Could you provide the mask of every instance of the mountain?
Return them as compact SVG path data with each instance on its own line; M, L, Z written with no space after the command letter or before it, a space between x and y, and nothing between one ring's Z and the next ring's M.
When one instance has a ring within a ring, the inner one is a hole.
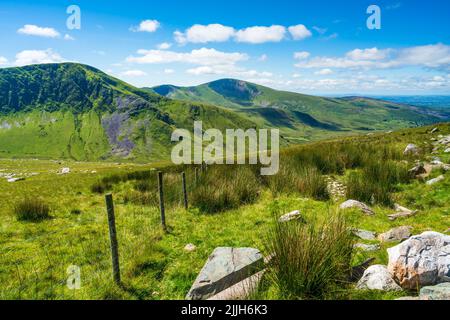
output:
M156 93L169 98L187 101L208 103L225 107L236 111L252 119L261 126L279 127L286 138L294 142L300 140L315 140L331 136L342 135L358 132L365 132L377 130L393 130L408 127L413 127L450 120L450 112L415 107L403 104L361 97L327 98L276 90L256 84L234 79L223 79L192 87L180 87L169 85L164 85L151 88L143 88L150 93Z
M137 88L108 75L90 66L72 63L34 65L23 67L0 69L0 157L67 158L78 160L103 160L122 159L141 161L168 159L173 144L170 140L172 131L176 128L183 128L193 131L193 120L203 120L203 128L245 128L256 127L255 123L239 114L222 108L199 103L176 101L148 91Z

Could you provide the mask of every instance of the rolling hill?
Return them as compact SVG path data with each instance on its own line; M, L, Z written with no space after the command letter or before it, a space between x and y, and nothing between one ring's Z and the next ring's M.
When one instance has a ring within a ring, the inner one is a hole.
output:
M180 87L169 85L164 85L151 88L145 88L147 92L157 93L169 98L194 102L202 102L222 106L236 111L250 118L262 126L279 127L286 138L294 142L298 140L315 140L338 135L344 135L357 132L392 130L408 127L414 127L449 120L450 116L449 112L421 108L362 97L330 98L319 97L277 90L244 81L232 79L223 79L193 87Z
M169 139L174 128L185 128L192 131L193 121L199 119L203 120L204 128L248 128L257 126L252 121L234 112L201 103L195 103L176 101L132 86L89 66L72 63L62 63L0 69L0 157L63 158L69 158L77 160L105 160L124 159L132 161L143 161L168 159L172 143Z

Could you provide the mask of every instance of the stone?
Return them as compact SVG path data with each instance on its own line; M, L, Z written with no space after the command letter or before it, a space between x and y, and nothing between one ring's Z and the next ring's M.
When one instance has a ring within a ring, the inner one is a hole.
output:
M408 239L411 235L411 231L412 227L410 226L403 226L395 228L394 228L386 232L381 234L378 236L378 240L382 242L389 242L400 241Z
M190 252L194 251L196 250L196 246L194 244L190 243L188 244L184 247L184 249L185 251Z
M407 289L414 290L421 287L450 281L450 236L431 231L428 231L418 235L413 236L402 243L387 250L389 258L388 268L402 288Z
M371 231L360 229L353 229L352 232L353 234L361 239L366 240L376 240L376 233Z
M420 150L418 146L414 144L408 144L404 151L404 155L415 155L419 154Z
M359 249L363 251L369 252L373 251L377 251L381 248L379 244L372 244L356 243L354 246L354 248Z
M340 205L340 209L344 209L359 208L364 214L369 215L373 215L375 214L373 210L370 207L363 203L359 201L353 200L348 200L346 201Z
M60 174L66 174L70 173L70 168L66 167L65 167L61 169Z
M10 177L12 178L7 178L7 182L11 183L25 180L25 178L21 177Z
M245 279L230 287L207 299L208 300L243 300L248 299L251 294L255 292L261 280L264 273L264 270L263 270Z
M281 222L289 222L287 221L302 219L301 215L299 210L295 210L280 217L278 221Z
M441 175L436 178L430 180L425 183L428 185L433 185L442 181L446 179L445 178L444 175Z
M395 204L395 208L396 212L395 214L388 215L389 220L393 221L399 218L408 217L410 217L414 215L418 212L417 210L413 211L398 204Z
M400 300L408 301L415 300L419 300L419 297L411 296L404 296L406 297L401 297L394 300L402 301Z
M450 283L448 282L446 283L442 283L434 286L430 286L424 287L420 290L419 299L422 300L450 300Z
M427 171L423 163L421 163L412 168L408 171L411 175L411 176L416 177L427 173Z
M252 275L262 270L264 265L263 261L263 257L259 250L252 248L217 247L212 253L205 264L188 293L186 297L187 300L205 300L230 287L238 283Z
M439 131L439 128L436 127L434 128L430 131L431 134L435 133Z
M400 286L395 282L388 270L386 266L380 265L373 265L366 269L362 277L358 282L356 286L357 289L368 290L398 291L402 290Z
M444 150L444 153L450 153L450 148L448 148Z

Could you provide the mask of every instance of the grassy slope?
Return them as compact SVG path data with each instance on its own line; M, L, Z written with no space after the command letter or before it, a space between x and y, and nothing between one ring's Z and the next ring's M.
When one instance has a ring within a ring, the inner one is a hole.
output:
M0 298L96 299L100 298L153 299L182 299L210 253L216 246L253 246L261 249L267 229L271 226L273 212L288 212L299 209L307 217L324 217L329 210L335 210L340 202L313 200L296 195L275 197L267 191L262 194L259 201L254 204L214 215L203 214L194 208L186 211L178 207L168 207L167 216L170 231L166 236L160 231L158 210L153 207L124 203L124 196L131 187L130 183L116 185L113 191L116 207L118 235L124 288L120 290L111 284L109 247L106 217L103 197L90 192L89 186L101 176L112 173L148 168L148 166L128 165L117 166L108 164L19 160L1 160L0 165L1 173L40 173L22 182L8 183L2 178L0 184L4 195L0 201L1 212L0 241L2 252L0 259ZM400 187L400 191L395 195L396 201L420 212L414 217L392 222L385 216L393 210L379 205L375 207L376 216L368 217L352 211L346 213L355 227L381 232L400 225L412 225L414 234L430 229L441 232L450 228L450 178L447 173L445 182L430 187L418 181ZM407 143L414 142L426 148L430 138L439 134L450 134L450 125L441 125L441 132L431 135L428 128L405 130L388 135L363 136L351 139L363 140L369 143L379 141L402 150ZM39 223L18 222L11 213L12 205L27 195L37 195L51 204L53 219ZM65 285L66 268L73 264L80 266L82 274L82 289L77 291L68 290ZM387 255L384 249L368 255L362 253L356 257L355 263L369 256L377 257L376 263L387 263ZM354 298L392 298L396 295L364 292L352 294ZM279 296L276 288L268 288L261 297L275 299ZM69 166L73 171L68 175L60 176L55 173L63 166ZM199 248L191 253L184 252L183 247L188 243L193 243ZM440 154L444 162L450 162L449 154ZM81 214L72 213L75 208L81 210ZM188 181L192 182L193 177L188 175Z
M365 98L339 99L332 99L274 90L270 88L237 80L224 79L194 87L185 87L163 86L152 88L157 92L172 98L189 101L198 101L219 105L236 110L249 117L262 126L276 127L280 128L283 134L293 142L304 140L317 140L338 135L347 135L353 132L362 132L372 130L394 130L407 127L413 127L440 121L440 119L430 114L425 115L408 106Z
M124 160L142 162L154 161L168 158L172 144L169 137L175 128L185 128L192 131L193 120L204 120L204 128L248 128L256 126L254 122L234 112L201 103L189 103L170 100L150 92L139 89L88 66L70 63L37 65L18 68L0 69L0 157L14 157L68 159L88 161L105 160ZM112 141L103 122L113 116L123 116L127 118L121 122L117 141ZM126 138L136 146L125 158L112 150Z

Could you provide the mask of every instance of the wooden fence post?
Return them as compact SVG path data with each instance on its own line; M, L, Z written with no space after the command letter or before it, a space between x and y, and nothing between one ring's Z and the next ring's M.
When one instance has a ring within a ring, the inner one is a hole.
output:
M187 211L188 208L188 198L186 184L186 176L185 172L182 172L182 184L184 200L184 206Z
M158 173L158 180L159 200L161 217L161 222L163 230L165 231L167 230L165 216L164 196L163 187L163 174L160 170Z
M116 284L120 285L121 280L120 275L119 257L118 246L117 236L115 222L115 215L114 210L113 199L111 194L107 194L105 197L107 209L108 222L109 226L110 242L112 261L113 279Z

